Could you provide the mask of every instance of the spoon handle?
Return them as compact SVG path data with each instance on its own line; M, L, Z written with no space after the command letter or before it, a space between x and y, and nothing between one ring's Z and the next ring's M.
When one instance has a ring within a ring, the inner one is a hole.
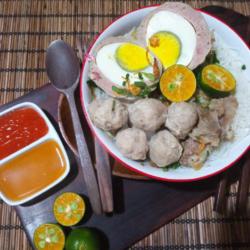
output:
M89 198L93 211L97 214L101 214L102 210L101 205L100 195L96 178L93 165L90 156L82 129L80 122L79 117L76 106L74 96L74 92L68 92L66 93L65 93L68 100L72 118L76 141L80 160L81 166L83 170L83 174Z

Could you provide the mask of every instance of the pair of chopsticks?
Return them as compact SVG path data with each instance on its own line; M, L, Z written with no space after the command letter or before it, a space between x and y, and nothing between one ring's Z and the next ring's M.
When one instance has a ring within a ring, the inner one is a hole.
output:
M241 170L239 179L239 183L236 201L236 207L235 212L238 214L242 214L246 212L247 206L248 197L248 193L250 182L250 152L248 152L241 167ZM227 172L225 173L224 173L220 181L218 187L216 195L215 193L214 210L219 213L223 213L225 211L226 195L227 189L228 191L229 173Z
M108 153L106 152L95 137L94 136L95 154L95 166L97 177L100 195L102 207L103 212L108 213L114 212L113 211L113 202L112 181L112 175L111 170ZM78 57L81 61L82 62L86 52L87 52L87 41L84 37L82 41L78 38L77 37L76 43L78 51L77 56L78 54Z

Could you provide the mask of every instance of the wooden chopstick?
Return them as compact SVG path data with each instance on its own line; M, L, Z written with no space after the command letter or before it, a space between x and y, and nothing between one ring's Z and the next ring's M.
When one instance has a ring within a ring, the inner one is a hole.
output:
M247 205L248 195L250 180L250 153L248 153L246 157L245 161L242 166L241 175L240 174L239 184L236 202L236 213L237 213L241 214L246 212Z
M109 213L113 212L113 201L112 180L112 175L111 168L109 160L109 156L108 154L102 147L96 138L94 136L95 152L95 158L96 162L95 164L98 182L99 189L103 212ZM86 53L87 49L87 41L83 37L83 41L77 38L76 43L78 51L78 56L81 61L82 61L85 53Z
M221 177L221 179L219 183L217 191L215 195L214 205L213 210L217 212L222 214L225 210L226 200L225 195L226 197L226 193L228 186L228 181L229 179L228 172L225 172Z
M95 138L94 137L95 148L96 164L96 168L99 187L102 205L102 208L104 212L109 213L113 212L113 202L112 181L112 176L110 164L108 155L104 148L100 145L99 141Z

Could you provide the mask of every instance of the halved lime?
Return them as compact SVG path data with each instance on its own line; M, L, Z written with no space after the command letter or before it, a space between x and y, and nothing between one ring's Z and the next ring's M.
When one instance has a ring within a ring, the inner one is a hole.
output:
M236 81L234 77L228 70L221 66L217 64L211 64L206 66L201 70L201 71L198 76L198 81L201 88L206 94L212 97L224 97L229 95L235 90L236 86Z

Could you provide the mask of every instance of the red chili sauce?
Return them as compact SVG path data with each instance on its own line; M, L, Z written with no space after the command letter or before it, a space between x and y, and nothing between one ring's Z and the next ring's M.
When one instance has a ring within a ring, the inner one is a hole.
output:
M45 135L48 131L47 125L45 121L37 111L32 108L20 108L9 112L1 116L0 117L0 160L13 153L32 143Z

